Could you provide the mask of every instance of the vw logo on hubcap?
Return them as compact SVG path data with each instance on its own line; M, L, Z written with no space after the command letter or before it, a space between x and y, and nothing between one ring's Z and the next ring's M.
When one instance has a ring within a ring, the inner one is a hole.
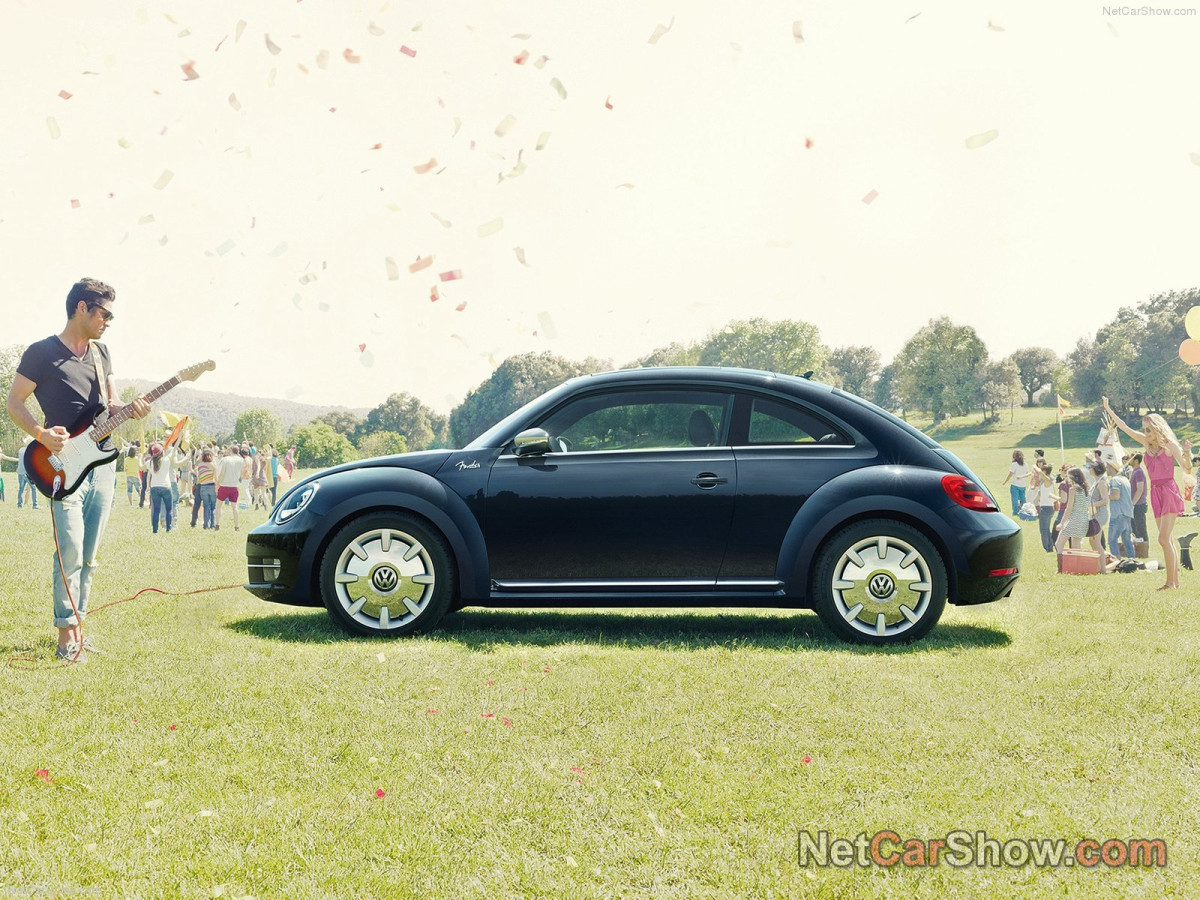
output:
M399 577L397 571L389 565L381 565L374 572L371 577L371 583L375 590L384 593L389 592L395 589L399 582Z
M895 591L895 584L893 578L889 575L885 573L878 573L869 580L868 589L870 593L874 598L882 600L891 597Z

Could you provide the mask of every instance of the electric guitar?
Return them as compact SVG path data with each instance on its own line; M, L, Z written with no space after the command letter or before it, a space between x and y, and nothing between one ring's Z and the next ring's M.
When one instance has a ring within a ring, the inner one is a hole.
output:
M23 449L23 461L28 479L44 495L53 500L60 500L73 493L91 470L116 458L119 454L118 450L102 450L99 445L108 435L133 415L133 408L131 404L124 407L110 417L102 424L94 425L90 422L76 422L62 450L55 454L38 441L31 442ZM195 381L203 372L215 369L215 362L209 360L183 369L175 376L143 395L148 402L152 402L184 381Z

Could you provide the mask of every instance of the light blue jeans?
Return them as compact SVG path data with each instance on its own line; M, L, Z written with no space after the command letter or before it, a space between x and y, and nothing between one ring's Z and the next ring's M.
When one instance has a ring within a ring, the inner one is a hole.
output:
M94 571L98 564L96 554L111 511L115 480L115 461L92 470L72 494L59 501L51 501L51 509L57 537L58 550L52 557L54 627L61 628L78 625L86 614ZM78 618L72 609L67 593L68 585L78 613Z
M17 504L18 508L23 508L24 493L26 486L29 486L32 499L32 504L34 509L38 509L38 498L39 494L36 488L23 472L18 471L18 500Z
M1117 554L1121 558L1136 558L1136 550L1133 542L1132 527L1132 517L1113 514L1110 521L1108 542L1110 551Z
M1010 485L1010 497L1013 510L1012 514L1016 516L1020 508L1025 503L1026 497L1026 488L1017 486L1015 483Z

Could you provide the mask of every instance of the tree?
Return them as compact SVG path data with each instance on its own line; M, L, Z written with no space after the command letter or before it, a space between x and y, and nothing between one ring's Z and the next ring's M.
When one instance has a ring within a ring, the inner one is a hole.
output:
M383 403L370 411L356 433L360 440L367 434L380 431L389 431L405 436L408 449L419 450L429 447L436 438L435 423L437 415L417 398L405 392L391 394Z
M1034 406L1034 394L1050 382L1059 359L1052 350L1042 347L1032 347L1017 350L1008 357L1015 365L1021 389L1025 391L1027 398L1026 406Z
M998 419L1000 409L1015 403L1024 387L1020 380L1019 371L1015 362L1010 357L1003 360L989 363L983 367L980 383L980 394L985 414L985 421Z
M747 320L732 321L722 330L711 335L701 348L699 359L700 365L743 367L795 375L811 370L816 371L822 368L829 352L819 341L819 329L809 323L796 320L769 321L761 317Z
M0 398L6 398L11 387L20 361L25 349L22 345L11 345L0 349ZM0 413L0 450L11 456L18 456L17 451L22 448L26 435L10 418L7 414ZM30 395L26 406L39 424L43 421L43 414L34 397Z
M899 393L906 407L929 408L936 422L951 415L964 415L976 401L983 367L987 361L986 347L970 326L957 326L947 317L940 317L932 320L904 345L893 364L897 367Z
M890 364L881 370L875 382L873 390L873 402L882 408L892 412L899 411L903 412L903 405L897 388L897 372L894 364Z
M343 409L333 409L311 420L314 424L319 423L327 424L336 431L351 439L356 435L363 422L361 418L349 410Z
M450 434L454 444L461 447L505 416L554 387L574 376L611 369L611 363L590 357L581 362L574 362L545 351L540 353L527 353L507 358L481 385L469 393L462 403L451 412L449 419Z
M830 355L828 367L833 377L830 381L837 379L844 390L862 397L869 397L880 371L880 354L871 346L845 346L833 350Z
M700 354L700 346L696 344L689 344L685 345L678 342L674 342L666 346L659 348L627 365L626 368L695 365L699 364Z
M350 440L325 423L296 426L289 435L290 443L296 445L296 458L300 464L309 467L324 468L359 459L358 452Z
M244 411L237 417L234 432L234 440L252 442L258 447L265 447L269 444L278 444L283 436L282 424L279 418L265 408L255 408Z
M405 436L392 431L376 431L363 435L358 444L358 449L363 458L385 456L407 452L409 448Z

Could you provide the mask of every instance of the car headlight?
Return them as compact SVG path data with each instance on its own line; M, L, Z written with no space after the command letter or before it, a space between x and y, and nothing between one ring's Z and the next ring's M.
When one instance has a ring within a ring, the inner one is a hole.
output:
M315 495L319 486L319 482L312 482L297 489L286 495L274 515L276 523L281 524L289 520L306 507Z

